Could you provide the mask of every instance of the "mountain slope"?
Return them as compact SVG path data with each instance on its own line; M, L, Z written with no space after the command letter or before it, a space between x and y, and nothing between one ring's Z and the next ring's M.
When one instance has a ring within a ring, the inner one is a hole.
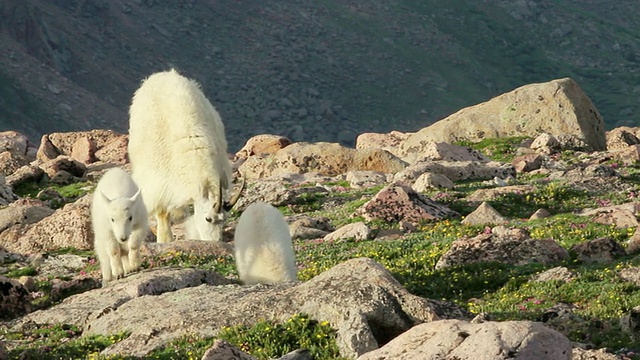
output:
M640 3L596 1L487 1L455 0L446 2L398 0L394 2L342 0L207 1L103 0L7 0L0 4L0 53L6 54L0 61L0 127L23 131L35 139L44 132L101 127L127 131L127 109L133 92L143 78L156 71L176 67L186 75L197 79L224 119L231 149L236 151L249 136L261 133L278 133L299 141L339 141L348 144L362 131L417 130L449 114L525 84L569 76L575 79L593 100L609 126L639 123L640 110L637 106L640 22L634 15L640 10Z

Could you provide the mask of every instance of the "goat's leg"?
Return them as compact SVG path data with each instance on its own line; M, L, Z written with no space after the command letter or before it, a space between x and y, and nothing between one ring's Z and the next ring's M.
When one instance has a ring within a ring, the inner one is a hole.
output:
M172 242L173 238L169 216L169 212L163 210L156 213L157 227L157 243L165 243Z

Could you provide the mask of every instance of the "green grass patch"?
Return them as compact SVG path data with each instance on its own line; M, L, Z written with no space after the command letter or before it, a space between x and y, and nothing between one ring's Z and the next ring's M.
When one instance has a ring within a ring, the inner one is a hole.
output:
M94 184L91 182L79 182L67 185L59 185L50 183L34 182L25 182L16 186L15 193L21 197L32 198L37 198L43 201L51 201L51 207L55 209L60 208L66 204L74 201L92 191ZM38 194L44 189L49 189L60 195L60 199L56 196L52 197L45 193L38 197Z
M276 358L297 349L303 348L309 350L313 359L341 359L335 340L335 332L328 322L321 322L311 319L308 315L298 314L282 323L270 321L261 321L250 327L232 327L224 328L218 336L237 346L244 351L260 359Z
M13 333L5 330L2 334L6 339L13 340L20 340L25 341L25 345L19 345L9 351L8 354L10 359L38 359L45 360L95 358L99 352L107 347L128 337L128 333L121 333L109 336L100 335L81 337L82 330L76 326L63 324L52 324L50 325L38 325L31 329L26 330L19 333Z
M487 138L477 142L465 141L461 141L454 143L457 145L469 147L482 153L486 156L495 161L510 163L515 158L517 150L524 141L531 138L525 137L503 137L501 138Z
M297 314L282 323L273 321L259 321L251 326L224 327L216 338L202 337L194 334L183 336L152 352L144 358L165 360L176 359L200 359L218 338L226 340L243 351L261 359L268 359L277 358L297 349L306 348L315 360L344 359L340 356L335 340L335 332L328 322L322 322L315 320L304 314ZM130 357L122 358L118 357L109 359L134 359Z
M33 276L38 274L38 270L30 266L26 266L28 267L23 267L11 270L10 270L5 274L3 274L7 277L12 278L18 278L22 276Z

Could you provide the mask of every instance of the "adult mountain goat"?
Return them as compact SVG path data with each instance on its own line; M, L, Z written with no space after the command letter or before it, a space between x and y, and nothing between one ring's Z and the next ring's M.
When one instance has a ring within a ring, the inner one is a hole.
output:
M140 246L148 234L149 229L147 212L139 189L128 173L119 168L114 168L107 171L99 181L92 198L91 211L92 226L94 234L94 248L100 264L104 286L110 281L121 277L138 269L141 265L140 254Z
M247 207L240 217L234 234L235 259L240 280L246 284L271 283L286 281L293 281L297 279L297 273L294 252L288 226L280 211L269 204L262 202L256 202Z
M185 206L193 205L194 221L187 222L195 229L188 229L189 233L198 234L201 240L221 241L227 213L237 201L244 186L244 178L240 190L232 197L232 171L227 155L227 143L221 118L202 92L198 83L181 75L173 69L168 71L156 73L147 78L135 93L130 109L130 122L128 150L134 179L140 186L147 209L157 219L157 241L162 244L173 240L170 219L170 213L179 213Z

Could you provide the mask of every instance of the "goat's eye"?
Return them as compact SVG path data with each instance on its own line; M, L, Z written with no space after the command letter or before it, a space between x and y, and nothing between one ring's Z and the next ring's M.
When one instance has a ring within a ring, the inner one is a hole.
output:
M111 218L111 222L114 222L114 218Z
M210 217L206 217L205 220L209 223L213 222L212 221L212 218Z
M128 219L128 221L132 221L132 217L131 215Z

